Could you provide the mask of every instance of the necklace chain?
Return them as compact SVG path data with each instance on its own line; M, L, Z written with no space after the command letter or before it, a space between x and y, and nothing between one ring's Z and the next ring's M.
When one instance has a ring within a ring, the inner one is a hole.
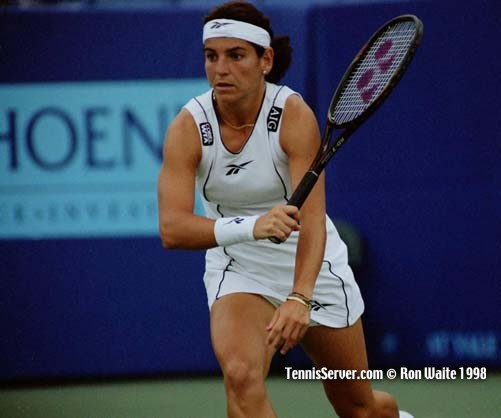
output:
M219 111L219 117L221 118L223 122L231 128L235 130L242 130L249 127L254 127L255 125L255 123L243 124L239 126L234 125L229 122L224 118L222 116ZM216 108L217 109L217 102L214 91L212 94L212 98Z
M235 130L242 130L249 127L254 127L255 125L254 123L248 124L243 124L239 126L234 125L229 122L220 115L221 118L223 122L229 126L231 128Z

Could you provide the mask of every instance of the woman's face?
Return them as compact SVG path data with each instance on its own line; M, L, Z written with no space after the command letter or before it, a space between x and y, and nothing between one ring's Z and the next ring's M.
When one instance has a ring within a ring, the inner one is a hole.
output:
M204 46L205 60L205 68L208 80L211 86L214 90L218 99L231 102L248 96L260 92L260 88L264 83L264 78L263 71L270 71L272 64L273 54L271 48L267 49L262 57L258 57L256 50L249 42L234 38L211 38L206 41Z

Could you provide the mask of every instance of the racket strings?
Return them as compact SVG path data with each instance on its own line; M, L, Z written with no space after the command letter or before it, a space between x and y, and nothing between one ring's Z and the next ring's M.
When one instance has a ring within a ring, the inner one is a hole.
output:
M352 121L364 112L379 96L390 82L406 57L418 30L414 21L404 21L391 26L385 31L379 37L364 54L345 81L344 85L332 115L335 123L339 125Z

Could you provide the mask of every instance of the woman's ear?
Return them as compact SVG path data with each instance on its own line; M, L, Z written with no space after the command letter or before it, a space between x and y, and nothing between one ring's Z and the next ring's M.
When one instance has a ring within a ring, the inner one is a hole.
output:
M269 47L270 48L266 48L261 59L261 64L262 70L264 75L269 74L273 66L274 52L273 48Z

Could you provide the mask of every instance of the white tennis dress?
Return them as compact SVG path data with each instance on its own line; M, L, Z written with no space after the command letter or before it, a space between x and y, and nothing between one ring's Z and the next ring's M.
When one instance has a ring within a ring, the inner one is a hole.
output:
M279 140L282 113L286 99L292 94L297 94L288 87L267 83L265 97L252 133L242 150L237 153L230 152L222 142L220 129L212 100L212 90L189 101L185 107L192 115L199 129L202 146L202 157L197 171L196 184L202 198L207 217L215 219L222 217L262 215L278 204L286 204L291 191L287 156L281 148ZM296 250L299 232L293 232L287 241L277 246L268 240L252 241L206 250L206 268L204 279L210 308L215 300L225 295L238 292L261 294L276 305L286 300L287 295L292 291ZM311 319L319 324L335 327L344 327L353 324L363 312L364 306L360 291L347 261L347 249L330 218L326 216L327 240L323 264L314 289Z

